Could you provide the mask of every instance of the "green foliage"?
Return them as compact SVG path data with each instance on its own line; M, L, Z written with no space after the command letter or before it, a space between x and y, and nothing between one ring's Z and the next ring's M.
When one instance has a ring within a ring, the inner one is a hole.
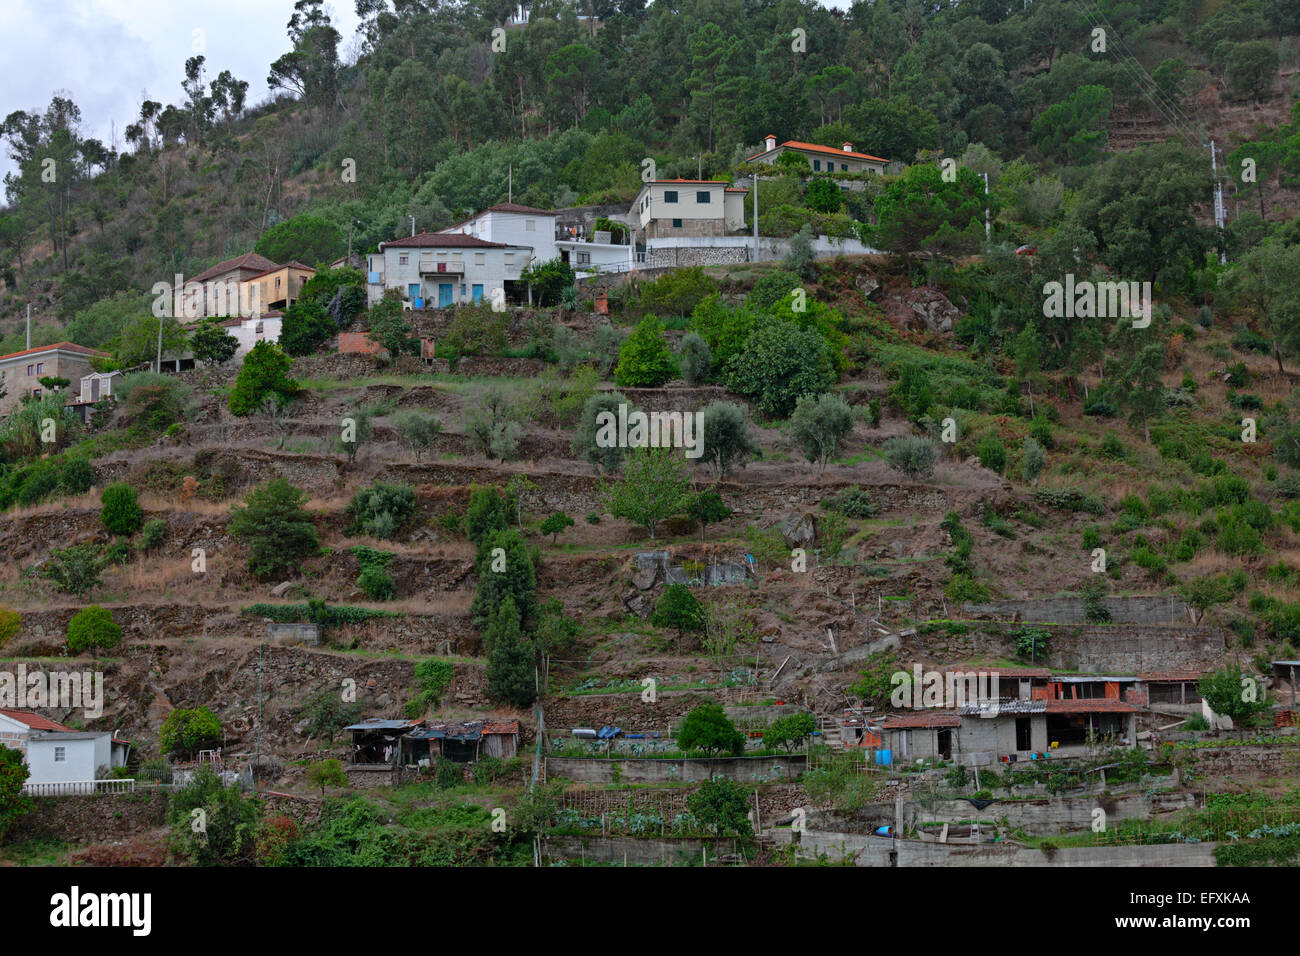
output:
M695 386L707 381L713 366L712 354L705 339L696 332L689 332L681 339L676 358L677 364L687 385Z
M641 288L641 305L648 311L660 314L690 316L694 309L707 297L719 291L718 283L700 267L676 269L666 273L654 280L643 284Z
M251 798L245 798L237 785L226 787L211 766L204 765L199 768L189 783L173 794L168 802L166 819L171 829L171 847L195 866L228 866L252 863L260 808L259 802ZM202 810L204 825L200 831L193 826L197 810ZM195 712L172 711L168 721L178 714Z
M422 455L430 451L442 429L442 422L436 417L417 410L411 409L394 414L389 420L403 442L413 454L418 463Z
M522 272L520 280L524 285L531 287L536 306L554 305L560 302L562 293L574 286L574 273L570 265L557 258L552 260L531 265Z
M300 298L284 311L278 345L289 356L305 356L316 352L324 342L337 332L336 325L319 302L311 299Z
M544 535L550 534L555 544L559 533L574 525L574 520L561 511L553 513L543 520L539 530Z
M521 619L526 619L533 614L536 606L536 574L533 561L521 536L513 529L503 529L488 533L480 545L476 565L478 584L471 606L471 614L479 627L485 627L494 609L498 608L506 598L510 598Z
M995 436L990 435L981 440L977 449L977 455L982 466L1001 475L1006 463L1006 451L1005 446L1000 439Z
M483 640L488 656L486 674L489 693L495 698L516 707L526 707L532 703L536 695L534 651L530 642L524 636L520 623L521 617L513 597L506 594L494 611L488 612L483 632Z
M229 399L229 408L232 414L239 416L248 416L258 410L268 395L276 394L288 400L299 390L297 384L288 377L292 359L275 344L259 340L245 356Z
M888 704L894 687L893 676L899 669L899 659L893 651L880 651L871 655L860 673L862 678L849 686L848 693L875 707L883 707Z
M434 657L417 662L414 669L414 674L419 703L422 709L435 708L439 706L444 695L454 680L454 667L451 661Z
M326 787L341 788L348 786L348 779L341 762L334 757L313 763L306 771L306 780L309 785L320 789L323 798Z
M872 500L868 490L858 485L845 489L835 495L823 500L822 507L828 510L836 511L848 518L861 519L869 519L878 516L879 508Z
M887 184L874 203L877 225L864 231L863 240L894 253L906 256L925 250L951 255L974 251L983 237L982 218L985 201L983 181L969 168L960 166L955 181L945 182L938 163L920 163L908 167L901 177Z
M215 714L205 706L190 709L182 708L173 709L164 720L159 732L160 750L165 754L191 756L200 749L207 749L218 745L221 740L221 723Z
M657 387L677 375L677 368L665 337L662 325L654 315L647 315L634 329L622 345L617 366L614 371L615 384L626 387Z
M799 398L790 419L791 434L809 462L817 464L819 477L823 474L828 461L836 455L842 442L851 432L854 422L852 410L846 402L837 395L828 392L816 397L809 394Z
M761 312L769 313L777 303L788 298L793 290L802 286L802 278L794 272L782 270L774 270L766 273L756 281L745 302Z
M217 319L207 319L191 334L190 347L197 360L209 366L221 365L233 358L238 349L239 344L238 339L228 333L225 328Z
M369 600L382 601L392 600L396 595L396 589L395 584L391 576L381 568L370 566L363 568L357 580L357 584Z
M370 311L368 316L369 326L367 336L369 340L378 344L388 351L390 357L395 358L401 354L418 354L419 343L414 334L414 327L407 317L408 313L396 296L385 295Z
M884 444L883 448L889 465L902 473L911 480L920 481L932 477L938 456L938 451L934 443L926 438L918 436L904 436L891 439Z
M719 477L727 475L736 467L744 467L750 459L762 453L751 435L748 425L746 408L741 404L715 401L703 408L703 458L713 464Z
M763 736L763 745L768 748L781 748L791 752L817 729L816 719L811 713L801 712L779 718L767 727Z
M686 585L671 582L666 587L655 607L651 617L651 623L658 627L674 628L680 635L687 632L698 633L705 629L704 607Z
M745 735L736 729L731 720L727 717L720 704L710 702L699 705L689 712L677 729L676 740L678 747L683 751L700 750L708 753L723 755L727 754L739 756L744 751Z
M345 727L357 722L362 717L362 705L358 702L346 702L337 690L326 688L319 691L308 699L299 715L305 722L305 732L309 737L326 739L333 741L338 733Z
M715 489L709 488L689 498L686 508L686 512L689 517L700 524L702 541L705 536L707 525L725 520L732 512Z
M628 519L646 528L653 542L657 524L664 519L680 512L686 503L686 495L690 482L681 459L669 448L643 448L633 452L622 476L612 485L602 485L602 494L612 515Z
M122 636L122 630L113 620L111 612L101 607L92 605L85 608L72 617L67 628L67 646L73 651L79 653L86 650L112 649L120 644Z
M726 368L727 385L733 391L752 398L763 413L773 417L787 417L791 412L800 396L827 392L835 382L835 372L829 349L824 339L816 332L788 322L770 322L755 329L746 341L743 351L731 358Z
M315 527L310 516L303 506L307 499L306 494L282 478L275 478L265 486L254 490L246 497L244 506L233 505L231 519L227 527L228 533L240 540L249 551L248 568L254 575L263 578L279 574L290 574L299 572L302 560L318 553L320 549Z
M1017 630L1015 634L1016 646L1016 653L1022 660L1041 661L1046 652L1051 639L1051 634L1046 629L1026 626Z
M138 503L135 490L128 483L120 482L109 485L101 495L101 505L100 520L104 527L113 534L129 536L139 530L142 523L143 513Z
M106 563L94 545L74 545L66 548L53 550L40 572L42 576L51 580L58 591L82 597L94 590L99 584L99 576Z
M720 836L735 836L747 839L752 837L752 826L748 816L749 808L749 799L747 791L734 781L723 779L703 783L687 797L687 809L707 830Z
M254 247L255 252L281 265L296 261L311 266L328 263L343 255L346 249L346 237L335 223L315 215L305 213L279 222L263 232Z
M2 648L20 632L22 620L20 613L5 605L0 605L0 648Z
M157 548L165 538L166 532L165 520L161 518L154 518L144 523L141 529L140 548L144 551L151 551Z
M22 752L0 745L0 839L4 838L16 822L35 807L32 799L23 793L23 788L29 776L29 771Z
M487 536L496 531L505 529L508 525L506 502L495 486L473 486L471 490L469 503L464 518L464 525L467 537L476 545L481 547Z
M390 540L396 538L414 517L418 508L414 491L409 485L376 480L370 485L357 491L349 502L347 513L350 520L348 533L353 535L364 534L377 538Z
M711 294L702 300L691 313L692 327L705 341L712 355L712 370L715 377L724 373L730 360L744 349L746 342L756 326L756 312L750 308L748 302L743 307L732 308L723 303L719 294Z
M1082 588L1081 595L1085 620L1089 623L1095 624L1108 623L1111 619L1111 614L1106 602L1107 590L1104 582L1094 577Z
M1263 682L1226 668L1203 675L1198 683L1198 693L1215 713L1227 716L1236 721L1267 709L1268 705Z

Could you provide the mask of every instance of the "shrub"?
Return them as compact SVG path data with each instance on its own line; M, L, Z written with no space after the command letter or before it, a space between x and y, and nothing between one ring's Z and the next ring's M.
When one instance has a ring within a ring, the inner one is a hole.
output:
M114 395L122 411L124 423L131 426L140 426L152 432L162 431L170 426L187 420L197 407L190 386L173 376L151 372L137 372L124 375L114 386Z
M335 324L320 303L299 298L284 311L278 344L289 356L304 356L312 354L338 330Z
M66 548L53 550L40 575L53 581L56 590L82 597L99 585L99 575L106 564L94 545L74 545Z
M765 274L756 282L746 299L747 303L764 312L768 312L780 301L788 297L792 291L802 285L802 278L791 271L777 270Z
M724 520L731 514L731 510L725 503L717 491L711 488L703 491L691 497L686 508L687 515L700 524L702 541L705 537L707 524L714 523Z
M106 488L101 496L101 508L100 517L102 525L111 533L128 536L139 530L142 522L142 511L138 503L135 490L127 483L114 483Z
M626 387L657 387L677 375L677 369L664 334L663 326L654 315L645 317L635 328L620 348L618 364L614 372L615 384Z
M290 357L275 344L260 340L245 356L229 399L229 411L238 416L248 416L257 411L269 395L276 394L287 400L293 397L299 386L287 376L292 364Z
M504 529L508 526L506 503L495 486L476 486L471 489L470 500L464 518L464 525L467 537L477 546L481 546L485 538L493 532Z
M160 750L165 754L189 755L200 749L205 749L215 746L221 740L221 723L215 714L205 706L192 709L177 708L170 712L160 728Z
M986 468L999 474L1003 471L1006 461L1006 451L1003 442L995 436L986 436L979 444L977 452L981 465Z
M823 474L827 463L838 451L840 444L851 432L854 421L852 410L842 398L832 393L825 393L818 397L806 395L799 398L790 419L791 434L803 452L807 460L817 464L819 477Z
M21 614L6 605L0 605L0 647L2 647L19 633L21 629Z
M357 581L358 585L369 599L379 601L392 600L395 596L395 583L389 574L381 568L373 566L364 567Z
M542 523L539 530L544 535L551 534L555 545L559 533L574 525L574 520L561 511L553 513L546 518Z
M678 746L682 751L699 750L711 753L739 755L743 753L745 736L737 730L731 720L727 717L720 704L710 702L698 706L688 713L677 731L676 738Z
M681 459L668 448L643 448L633 455L624 475L613 485L601 487L612 516L626 518L646 528L653 542L657 524L664 519L678 513L684 507L690 482Z
M608 441L600 435L606 426L599 424L605 412L617 419L620 406L626 405L629 416L636 408L620 392L600 392L593 395L585 402L573 444L573 453L582 455L596 470L611 474L618 471L626 451L615 441Z
M641 290L641 304L648 310L663 314L688 316L704 298L719 291L718 283L699 266L673 270L650 282L644 283Z
M1197 691L1214 712L1238 720L1267 709L1269 705L1261 682L1244 676L1239 672L1227 668L1201 676ZM1255 683L1252 701L1245 692L1247 680Z
M820 394L829 390L835 380L834 366L825 340L818 332L786 322L768 322L756 329L747 339L744 349L729 361L726 372L728 387L739 394L753 397L761 411L772 417L784 417L790 414L800 396L807 394Z
M697 332L689 332L682 339L677 352L677 362L683 377L687 385L693 386L706 382L712 369L712 354L706 341Z
M450 687L454 679L454 666L451 661L435 657L431 657L417 663L414 669L415 684L419 694L418 700L424 709L438 707L446 690Z
M869 491L859 486L855 486L846 489L822 502L822 508L837 511L849 518L860 519L867 519L876 517L879 513L879 508L871 499Z
M302 560L319 552L319 544L314 524L303 506L307 498L306 494L282 478L275 478L264 487L253 491L247 496L243 508L237 505L232 508L232 517L227 529L231 535L243 541L249 552L248 569L258 577L298 571Z
M409 485L377 481L356 492L348 505L347 513L351 521L348 534L365 534L382 539L394 539L415 515L417 506L414 490Z
M525 432L520 420L521 412L509 399L505 391L494 385L485 388L465 418L465 433L477 450L486 457L495 457L503 461L515 457Z
M532 559L522 538L513 528L493 531L483 539L476 562L478 584L470 609L475 622L481 627L485 626L493 610L499 607L506 598L510 598L521 619L526 619L533 614L536 604L536 574ZM494 556L493 552L498 549L503 553Z
M320 789L323 798L326 787L342 788L348 786L348 778L341 762L335 758L330 758L311 764L306 773L307 784Z
M703 457L713 463L719 477L729 474L734 467L742 467L761 452L759 447L750 434L746 409L742 404L715 401L703 408L703 433L700 439L703 444Z
M483 641L488 653L486 672L488 689L491 696L517 707L526 707L532 703L536 695L535 654L531 644L525 637L520 626L521 616L512 597L507 594L488 616L484 626Z
M151 551L161 544L165 537L166 527L164 519L156 518L144 523L141 529L140 549L146 551Z
M1112 618L1106 602L1107 591L1104 583L1097 580L1090 580L1081 591L1085 620L1089 623L1108 623Z
M111 649L121 643L122 633L121 629L113 620L111 612L101 607L93 605L85 608L72 617L67 628L67 642L70 649L75 652L87 650Z
M1046 464L1044 447L1032 438L1025 438L1022 444L1022 475L1027 482L1036 484Z
M651 623L658 627L672 628L678 632L679 636L686 632L698 633L704 630L705 623L703 606L690 590L683 584L672 583L667 585L651 616Z
M104 551L104 557L109 564L123 565L129 560L132 553L131 545L129 541L118 539L107 546Z
M442 422L436 417L417 410L407 410L391 416L390 422L418 462L422 455L430 450L442 429Z
M932 476L938 456L935 444L927 438L916 436L907 436L890 439L883 446L888 464L912 480L925 480Z

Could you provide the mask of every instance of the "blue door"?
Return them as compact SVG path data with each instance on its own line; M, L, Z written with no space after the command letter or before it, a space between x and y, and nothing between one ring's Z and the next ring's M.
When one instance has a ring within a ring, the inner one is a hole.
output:
M449 306L452 302L452 294L453 286L449 283L439 283L439 307L444 307Z
M481 303L483 298L483 284L472 284L472 301L476 304Z
M408 298L413 302L417 299L421 298L421 287L419 283L410 283L408 286Z

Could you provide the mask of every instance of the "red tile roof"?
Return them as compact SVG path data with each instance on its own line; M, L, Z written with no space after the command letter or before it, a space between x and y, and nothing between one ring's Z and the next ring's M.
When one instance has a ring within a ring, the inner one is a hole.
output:
M250 252L241 256L221 262L191 278L188 282L202 282L231 271L238 270L254 270L260 274L280 268L273 261L254 252Z
M952 728L961 726L961 720L956 714L948 712L891 714L886 716L882 725L883 730L911 729Z
M46 731L73 732L72 728L30 711L5 709L0 709L0 714L24 724L34 731Z
M888 163L887 159L863 153L798 141L786 141L778 146L777 149L785 148L846 157L883 163ZM764 150L763 152L747 158L746 162L775 151L773 150Z
M650 184L657 183L661 184L672 183L715 184L726 184L730 180L714 180L692 179L674 178L676 179L663 179L647 181Z
M517 734L519 731L519 723L517 719L497 721L485 721L482 728L482 734Z
M514 203L506 202L508 203L499 203L484 210L481 212L500 212L549 216L557 215L554 211L542 209Z
M388 247L397 248L446 247L449 248L506 248L509 244L491 242L471 236L454 233L429 233L425 232L412 237L406 237L380 243L378 247L381 251Z
M1121 701L1112 699L1085 699L1081 700L1047 700L1047 714L1102 713L1137 713L1137 708Z
M35 354L53 350L59 350L68 351L89 356L102 356L108 354L97 350L64 341L57 343L8 354L0 357L0 362L22 356Z
M311 272L314 274L316 270L312 267L294 260L281 265L276 265L271 268L250 277L244 281L250 281L288 268L292 268Z

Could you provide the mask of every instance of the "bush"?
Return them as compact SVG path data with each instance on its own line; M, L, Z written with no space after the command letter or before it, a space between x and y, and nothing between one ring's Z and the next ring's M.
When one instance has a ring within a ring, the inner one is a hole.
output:
M337 326L319 302L305 300L300 298L285 310L278 344L289 356L304 356L312 354L328 339L337 332Z
M542 523L539 530L542 535L552 535L554 545L560 532L574 525L574 520L561 511L550 514Z
M75 652L87 650L112 649L120 644L122 636L121 628L113 621L111 612L101 607L92 605L79 612L70 620L67 630L67 642L70 649Z
M742 352L733 357L728 364L726 374L728 387L739 394L753 397L760 410L772 417L788 417L800 396L827 392L835 382L834 365L824 338L815 330L801 328L791 322L766 322L749 336Z
M743 753L745 738L744 734L737 730L731 720L727 717L720 704L710 702L698 706L688 713L677 731L676 741L681 751L701 750L709 753L739 755Z
M706 341L697 332L689 332L682 339L677 352L677 361L686 384L694 387L708 380L712 367L712 354Z
M165 538L166 528L164 519L154 518L144 523L141 529L140 548L144 551L151 551L160 545Z
M53 581L56 590L82 597L99 585L99 575L106 564L94 545L74 545L66 548L53 550L40 575Z
M372 566L363 568L357 581L358 585L369 599L379 601L392 600L395 596L395 583L389 574L382 568Z
M277 345L260 340L245 356L230 396L228 406L231 413L240 417L251 415L261 407L266 397L274 394L288 400L299 390L297 384L287 376L293 361Z
M446 690L450 687L454 679L454 665L449 660L434 657L418 662L415 666L414 673L416 688L419 693L418 700L424 709L438 707Z
M319 543L312 519L303 506L307 498L306 494L282 478L275 478L264 487L253 491L247 496L243 508L237 505L232 508L232 517L227 529L232 536L242 540L249 552L248 569L258 577L294 573L300 570L302 560L319 552Z
M780 301L789 297L792 291L802 285L802 278L793 272L782 270L776 270L765 274L757 281L745 301L760 311L769 312Z
M8 606L0 605L0 649L21 631L21 615Z
M746 408L741 404L715 401L703 408L703 457L712 462L720 478L728 474L736 467L743 467L753 458L761 453L759 447L750 434Z
M106 488L101 496L101 507L100 518L103 525L109 532L120 535L129 536L139 530L142 522L142 511L138 503L135 490L127 483L114 483Z
M982 466L1001 475L1006 463L1006 452L1005 447L1001 440L995 436L987 436L979 443L977 454Z
M1091 580L1083 588L1081 594L1085 619L1089 623L1108 623L1112 618L1106 602L1107 591L1104 583L1097 580Z
M508 526L506 501L502 497L497 488L493 486L476 486L471 489L470 500L464 518L464 525L467 537L477 546L481 546L486 537L493 532L504 529Z
M682 584L670 583L666 587L651 616L651 623L658 627L674 628L680 635L686 632L698 633L705 629L704 608L689 588Z
M852 410L842 398L832 393L827 393L815 398L811 395L805 395L799 398L790 419L791 434L809 462L817 463L819 477L823 474L827 463L838 451L841 443L851 432L854 422Z
M1025 438L1022 444L1022 457L1021 464L1023 477L1028 482L1036 484L1046 464L1046 456L1042 445L1032 438Z
M888 464L910 479L918 481L930 478L933 474L938 455L936 445L927 438L916 436L907 436L890 439L883 446Z
M871 499L869 491L859 486L855 486L846 489L822 502L822 507L828 510L837 511L847 517L857 519L867 519L876 517L879 513L879 508Z
M215 714L205 706L192 709L177 708L170 712L160 728L160 749L163 753L188 756L201 749L209 749L221 742L221 723Z
M688 316L704 298L719 291L718 283L698 266L673 270L650 282L643 284L641 291L641 303L647 310L662 314Z
M532 559L522 538L513 528L491 532L483 539L476 561L477 587L470 609L476 624L481 627L486 625L494 609L499 607L506 598L510 598L521 619L525 620L534 613L536 605L536 574ZM494 556L495 549L500 549L502 554Z
M347 514L351 520L348 533L354 535L364 534L381 539L393 539L403 530L416 513L417 503L413 489L409 485L377 481L367 487L356 492L348 505Z
M496 699L505 701L515 707L525 707L531 704L536 696L535 655L532 645L525 637L520 626L521 617L513 597L506 595L493 611L488 613L483 632L483 640L488 656L486 675L489 693Z
M617 385L627 387L657 387L676 376L677 369L664 334L663 326L655 316L649 315L642 320L623 343L619 353L619 360L614 372L614 380Z
M389 421L418 462L423 454L430 450L442 429L442 423L438 418L417 410L407 410L393 415Z

